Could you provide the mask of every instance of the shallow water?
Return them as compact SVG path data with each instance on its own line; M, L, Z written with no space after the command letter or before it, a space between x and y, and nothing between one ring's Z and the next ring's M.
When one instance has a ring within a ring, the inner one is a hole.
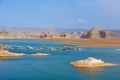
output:
M0 80L120 80L120 66L109 67L101 68L93 68L95 69L87 68L80 68L78 69L74 67L69 64L70 62L82 59L86 59L88 57L93 57L102 59L107 62L110 62L120 64L120 51L119 51L115 49L120 49L120 47L80 47L83 50L77 51L69 51L71 50L65 51L59 51L41 50L29 50L24 47L29 46L27 45L37 48L43 46L50 46L48 47L55 46L63 46L61 43L55 42L34 41L32 41L34 40L0 40L0 43L3 43L11 45L20 45L24 48L15 50L9 48L5 48L8 50L12 52L23 53L29 54L41 52L42 53L49 53L52 55L48 56L40 57L28 56L12 58L0 58Z

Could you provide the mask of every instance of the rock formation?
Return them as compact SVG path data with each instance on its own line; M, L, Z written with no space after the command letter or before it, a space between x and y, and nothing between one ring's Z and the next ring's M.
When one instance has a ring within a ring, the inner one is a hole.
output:
M59 33L51 33L51 38L61 38L61 34Z
M34 54L30 54L26 55L28 54L18 53L13 53L8 51L1 48L0 49L0 58L3 57L14 57L27 56L31 55L32 56L47 56L51 54L38 53Z
M9 52L6 50L0 48L0 57L14 57L25 56L27 54L19 53L15 53Z
M101 37L101 31L99 29L95 28L92 29L92 30L87 33L87 37L93 39L100 39Z
M87 38L87 33L85 32L81 32L80 34L80 38Z
M105 31L105 38L107 39L111 39L115 38L115 35L110 31Z
M59 38L76 38L80 39L78 38L91 39L112 39L117 38L115 36L111 31L101 30L97 28L94 28L92 29L88 32L86 32L79 34L76 32L73 33L73 34L66 32L67 33L52 32L47 31L49 32L40 31L42 32L36 31L35 30L37 29L31 31L31 29L29 32L29 28L27 31L27 27L24 31L24 29L16 31L12 30L9 31L9 27L8 30L6 26L6 29L0 30L0 39L34 39L47 38L51 38L49 39L54 38L52 39Z
M4 31L1 31L0 34L0 39L9 39L10 35L11 36L8 32Z
M65 33L65 38L71 38L71 34L69 33Z
M76 32L73 33L73 38L80 38L80 35Z
M77 62L71 62L70 64L74 66L74 67L83 68L88 68L101 67L112 66L116 66L117 64L108 63L103 61L104 60L93 58L94 57L89 57L88 59L76 61Z
M93 28L93 29L86 33L87 34L82 35L82 38L86 38L95 39L114 39L115 37L115 36L111 31L101 30L97 28Z
M51 54L38 53L34 54L30 54L33 56L47 56Z

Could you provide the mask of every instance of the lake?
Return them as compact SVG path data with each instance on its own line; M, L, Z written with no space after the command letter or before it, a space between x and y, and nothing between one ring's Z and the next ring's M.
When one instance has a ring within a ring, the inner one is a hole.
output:
M28 54L39 53L45 53L52 54L49 56L39 57L33 56L29 56L10 58L0 58L0 80L120 80L120 66L109 67L101 68L81 68L83 69L76 68L70 65L70 62L88 58L88 57L92 57L99 58L107 62L116 63L116 64L120 64L120 51L116 49L120 49L120 47L84 47L80 46L78 47L82 49L80 50L53 50L55 51L49 50L29 50L25 47L27 46L31 46L35 48L39 48L43 46L52 47L61 47L65 46L61 43L57 42L33 41L35 40L0 40L0 43L9 44L7 45L13 46L18 45L23 47L20 49L13 49L10 47L8 47L5 49L11 51L9 52L22 53Z

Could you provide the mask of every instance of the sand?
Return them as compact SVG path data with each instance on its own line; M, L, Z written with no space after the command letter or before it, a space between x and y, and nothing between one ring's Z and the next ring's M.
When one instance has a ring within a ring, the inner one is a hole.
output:
M0 57L16 57L25 56L27 54L19 53L13 53L8 51L1 48L0 49Z
M75 67L80 68L91 68L100 67L113 66L117 66L119 64L115 64L102 61L104 60L93 58L94 57L89 57L88 59L76 61L75 62L71 62L70 64Z
M51 54L39 53L33 54L29 54L17 53L13 53L8 51L1 48L0 49L0 59L2 57L6 58L4 57L14 57L27 56L47 56Z
M64 45L69 46L83 46L96 47L100 47L98 46L102 47L107 46L105 47L110 46L120 46L120 39L86 39L72 38L50 38L52 39L48 38L43 38L45 39L39 39L37 40L46 41L53 41L62 42Z

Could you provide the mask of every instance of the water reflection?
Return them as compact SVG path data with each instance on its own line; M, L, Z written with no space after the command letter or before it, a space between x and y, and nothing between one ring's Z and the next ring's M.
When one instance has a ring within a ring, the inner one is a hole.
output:
M100 79L100 77L104 69L105 68L100 67L102 68L78 68L79 74L81 75L82 74L87 80L91 80Z

